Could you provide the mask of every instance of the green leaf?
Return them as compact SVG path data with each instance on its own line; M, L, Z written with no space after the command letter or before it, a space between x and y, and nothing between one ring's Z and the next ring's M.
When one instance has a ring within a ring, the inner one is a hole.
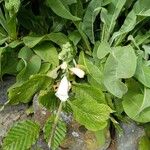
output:
M23 41L24 43L27 47L32 48L38 44L43 41L51 41L59 45L59 46L63 46L61 45L68 43L66 42L70 42L69 41L66 35L62 33L58 32L59 33L52 33L42 36L36 36L30 35L23 38Z
M71 5L78 2L76 1L78 0L62 0L63 3L67 5Z
M36 123L30 120L28 120L20 122L13 126L7 134L6 138L5 138L2 146L3 148L3 150L26 150L30 148L33 144L35 144L36 141L39 136L40 128L40 126Z
M49 147L53 150L56 150L63 141L66 135L66 129L67 131L66 126L66 124L61 120L59 120L55 130L54 136L52 140L51 147ZM45 125L43 130L44 132L44 136L47 142L49 142L49 141L52 131L54 120L55 119L53 115L51 118L49 118Z
M73 87L73 92L75 93L75 97L78 99L80 99L80 97L84 97L85 94L87 98L88 97L90 97L88 98L92 100L92 99L97 101L98 103L102 103L106 104L105 96L100 88L94 87L87 84L74 84Z
M30 101L34 94L40 90L43 90L50 86L51 82L51 78L47 76L43 75L33 75L31 78L22 84L20 85L16 85L16 88L15 86L9 89L8 92L9 103L12 104L18 104L19 102L28 103Z
M102 0L92 0L89 4L86 10L85 15L83 19L83 30L87 35L93 44L94 42L95 44L95 41L93 29L93 24L96 18L96 17L100 11L101 10Z
M78 31L76 30L72 32L68 35L68 38L72 41L75 46L78 44L81 39L81 37Z
M21 45L22 43L23 45L23 42L19 40L16 40L12 42L9 44L10 49L11 48L16 48L16 47Z
M126 94L123 98L123 106L124 110L127 114L129 117L138 122L144 122L142 123L150 122L150 100L149 102L150 96L150 89L146 88L142 89L144 88L137 82L133 80L129 80L127 83L128 88L128 92Z
M19 61L18 67L19 71L20 71L17 76L17 82L23 82L29 79L30 76L38 73L40 69L41 65L41 61L40 57L34 54L31 50L32 49L26 48L28 47L23 47L18 54L18 57L21 58L20 63Z
M24 43L27 47L32 48L44 39L45 36L29 36L31 35L24 37L23 40Z
M32 50L29 48L25 46L24 48L23 46L22 50L21 48L18 54L18 58L21 58L25 60L29 61L30 59L33 55L34 54Z
M100 59L104 58L105 56L111 52L111 49L109 43L103 41L100 43L99 44L97 48L97 57Z
M139 150L149 150L150 146L150 140L147 136L143 136L140 140L139 142L138 149Z
M61 45L68 43L66 42L70 42L69 41L68 37L64 34L60 32L56 33L51 33L46 36L45 39L51 41L55 43L61 47L63 46Z
M1 76L3 76L5 74L16 75L17 72L17 68L16 70L18 62L17 53L12 49L8 47L4 47L2 51L3 51L1 57Z
M83 2L80 0L76 0L76 4L75 2L74 4L70 6L70 9L73 15L74 15L81 18L83 17L84 10L83 6ZM70 1L71 0L69 0L69 1Z
M102 6L105 6L109 4L109 2L110 4L112 0L103 0Z
M77 21L81 20L81 19L77 17L72 15L67 9L60 0L47 0L46 2L47 4L54 12L55 13L59 16L63 18L68 19L73 21Z
M85 94L83 98L83 96L78 99L71 101L73 102L69 101L68 102L73 110L73 114L76 121L83 125L89 130L93 131L97 131L102 129L106 127L107 125L107 121L109 118L110 113L112 113L112 111L110 107L104 104L100 104L95 101L97 100L92 100L87 96Z
M116 47L112 48L112 52L111 53L107 59L107 60L104 67L103 82L107 90L114 95L119 98L121 98L127 91L127 86L121 81L122 77L123 79L130 78L134 75L136 68L136 63L137 59L133 48L129 45L129 46L120 47Z
M47 62L43 62L41 65L41 67L39 71L39 74L45 74L50 70L51 64Z
M2 10L1 8L0 11L0 24L5 31L3 32L7 32L8 31L7 28L7 24L6 19ZM6 35L7 35L7 34L6 33Z
M102 86L102 73L100 69L89 60L86 58L83 52L81 52L79 58L80 56L80 61L82 61L78 63L84 65L89 77L88 79L90 80L94 80L92 81L95 82L100 86Z
M40 44L39 44L33 48L33 50L40 58L46 62L48 62L54 66L52 67L57 67L59 63L58 54L56 49L53 45L48 42L44 42Z
M0 45L1 45L7 41L8 40L8 36L7 33L2 26L0 26ZM1 18L0 17L0 19L1 19ZM1 21L0 23L1 24Z
M138 0L133 7L133 8L129 13L126 18L123 24L119 30L120 31L115 32L112 37L110 41L111 41L112 44L113 42L117 37L118 41L117 40L118 44L124 37L124 35L125 35L133 29L134 29L135 26L146 17L150 16L149 10L150 12L149 4L150 6L150 1L148 0ZM139 16L142 16L142 18L137 17Z
M16 22L17 18L16 20L16 15L13 15L11 18L7 19L7 28L8 34L10 39L15 40L17 39L17 33L18 35L17 30L17 20Z
M105 36L107 36L103 38L107 40L106 41L108 40L110 36L113 31L116 24L116 21L122 9L125 4L126 0L112 0L110 4L108 6L107 11L106 9L102 9L101 14L101 19L104 24L103 28L105 28L102 30L106 30L103 32L105 32Z
M58 107L58 102L54 92L45 90L41 90L43 91L40 91L38 99L39 103L47 109L51 111L56 109L57 105Z
M86 49L88 53L91 53L91 50L90 43L85 33L83 32L82 27L82 22L78 23L75 23L75 25L80 34L85 45L85 49Z
M150 66L146 65L146 61L143 60L142 56L139 56L136 70L135 75L136 79L141 82L141 83L147 87L149 87L150 89Z

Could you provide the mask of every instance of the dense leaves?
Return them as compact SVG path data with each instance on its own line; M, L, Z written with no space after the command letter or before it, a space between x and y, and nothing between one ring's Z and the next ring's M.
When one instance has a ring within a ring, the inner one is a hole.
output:
M8 93L8 101L4 106L8 104L28 103L32 104L32 98L36 93L38 96L39 107L43 107L52 113L52 117L47 121L44 130L45 137L52 149L57 149L65 137L66 131L66 126L59 114L64 110L67 115L71 114L78 123L85 126L89 130L95 131L107 129L106 126L112 126L111 120L115 128L120 127L116 121L120 122L128 116L133 120L142 124L149 123L150 119L150 60L149 62L150 54L150 0L52 0L39 1L13 0L0 0L0 76L2 80L5 75L16 75L16 83L9 88ZM30 132L33 137L33 141L29 141L22 135L21 141L15 140L22 132L19 125L19 129L13 128L11 135L5 139L15 136L11 143L16 145L12 148L19 150L23 141L29 143L23 143L24 149L29 149L31 145L35 142L38 133ZM150 143L144 136L139 143L140 149L145 148L145 143ZM31 124L37 128L35 124L29 121L21 124L21 129L25 129L23 125ZM7 144L7 140L4 140L4 149L12 149ZM67 97L66 102L60 102L60 98L64 98L64 94ZM13 135L14 130L20 132L17 136ZM64 75L66 80L61 85ZM72 68L77 71L72 72Z

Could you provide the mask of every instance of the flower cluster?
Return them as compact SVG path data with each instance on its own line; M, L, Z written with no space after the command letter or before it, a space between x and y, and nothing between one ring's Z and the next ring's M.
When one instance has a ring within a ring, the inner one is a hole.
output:
M68 71L65 70L68 70L75 75L80 78L84 78L85 72L79 68L74 59L73 60L75 67L70 67L69 69L68 64L71 61L67 61L63 58L67 58L65 57L68 56L66 57L71 56L71 44L67 42L67 43L62 46L62 51L60 52L58 57L60 57L58 58L64 62L60 65L59 69L60 67L63 71L64 72L66 73ZM65 100L66 102L69 97L68 93L69 93L70 88L71 90L71 83L68 81L67 76L66 74L65 74L61 80L58 88L56 93L55 94L60 100L64 102ZM70 57L68 58L66 59L68 59L72 58Z
M67 101L67 100L69 97L68 93L69 93L70 88L71 90L71 84L68 80L66 75L64 75L60 82L59 86L56 93L54 94L62 101ZM69 70L80 78L83 78L85 74L85 72L79 68L75 67L71 68ZM61 67L62 69L66 69L67 68L66 64L63 63Z

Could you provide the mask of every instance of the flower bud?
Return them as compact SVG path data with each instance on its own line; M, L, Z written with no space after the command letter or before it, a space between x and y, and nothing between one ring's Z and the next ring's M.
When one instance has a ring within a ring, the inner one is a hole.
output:
M74 68L70 68L70 69L74 74L80 78L84 78L85 72L79 68L73 67Z

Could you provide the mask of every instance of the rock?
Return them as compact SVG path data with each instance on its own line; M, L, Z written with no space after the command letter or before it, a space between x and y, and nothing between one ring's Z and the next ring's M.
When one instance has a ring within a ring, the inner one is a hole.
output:
M39 123L41 127L43 127L45 123L50 116L51 115L50 111L49 111L40 105L38 101L38 95L36 94L33 99L33 103L34 115L34 120L35 120Z
M39 139L38 140L35 145L30 149L32 150L50 150L47 143L45 141L43 135L40 135Z
M117 150L136 150L138 149L137 145L138 147L138 141L140 138L141 137L144 135L145 135L144 129L142 127L138 126L133 122L129 122L131 123L121 123L121 126L123 130L123 135L121 135L118 133L117 132L116 140L116 144Z
M7 131L11 128L13 124L20 120L26 119L27 117L28 116L24 113L27 108L27 105L23 104L15 106L6 106L2 112L0 112L0 145L2 144L2 140L5 135L6 135ZM15 82L15 78L11 76L6 76L8 77L5 77L3 81L0 82L0 104L3 105L7 100L7 89Z
M22 120L27 119L27 117L25 113L24 114L25 109L26 111L27 105L20 105L16 106L6 106L4 110L1 112L0 113L0 145L2 144L2 140L4 136L6 136L7 131L12 127L12 125L18 121Z
M62 149L58 149L60 150L64 149L73 150L106 150L110 144L110 136L108 132L106 135L106 142L103 146L102 144L99 140L98 142L94 132L89 131L84 128L84 126L79 125L77 122L73 121L70 123L69 122L68 128L68 132L65 140L61 146Z
M0 105L4 104L7 100L7 90L11 85L15 83L15 77L11 76L5 76L3 79L3 81L0 81Z

